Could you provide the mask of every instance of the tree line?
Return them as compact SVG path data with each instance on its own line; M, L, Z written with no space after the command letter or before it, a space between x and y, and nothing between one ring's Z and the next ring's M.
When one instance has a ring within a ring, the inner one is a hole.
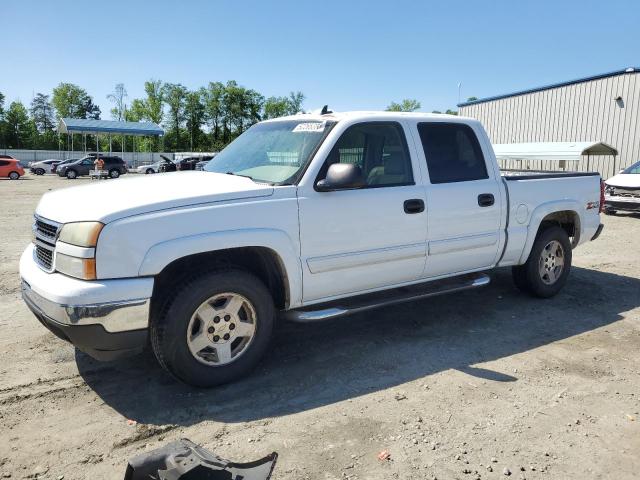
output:
M288 96L266 97L255 90L239 85L236 81L212 82L205 86L192 91L180 83L171 83L152 79L144 83L145 97L130 99L124 84L117 84L107 98L113 105L110 112L112 119L130 121L148 121L165 127L165 135L163 139L143 137L136 139L136 150L141 151L157 151L161 149L168 151L218 151L249 127L258 121L302 112L305 95L301 92L291 92ZM5 95L0 91L0 148L35 149L67 149L70 145L67 135L58 135L56 128L60 118L100 119L102 112L85 89L71 83L61 83L49 94L37 93L27 107L21 101L14 101L5 107ZM111 140L114 151L122 149L122 136L114 135ZM94 135L86 138L88 150L96 148ZM108 139L102 136L100 150L104 151L109 148ZM76 135L76 150L83 140L80 135ZM130 147L133 140L129 138L125 147Z
M299 91L278 97L272 96L267 98L255 90L241 86L236 81L214 82L192 91L180 83L171 83L152 79L144 83L144 97L130 99L123 83L117 84L107 98L113 105L109 113L112 119L130 121L148 121L165 127L165 135L162 139L145 137L134 140L114 135L111 140L113 150L130 149L133 141L137 151L218 151L249 127L258 121L302 112L305 95ZM86 90L72 83L61 83L49 94L37 93L27 108L21 101L14 101L5 107L5 97L0 91L0 148L33 149L71 149L71 139L66 135L58 135L56 128L60 118L100 119L102 112ZM421 109L421 103L415 99L403 99L400 103L393 102L387 107L388 111L413 111ZM87 142L86 149L96 150L95 137L75 135L75 150L84 149L83 141ZM109 150L109 140L103 134L99 151ZM454 111L448 110L444 113L458 114Z

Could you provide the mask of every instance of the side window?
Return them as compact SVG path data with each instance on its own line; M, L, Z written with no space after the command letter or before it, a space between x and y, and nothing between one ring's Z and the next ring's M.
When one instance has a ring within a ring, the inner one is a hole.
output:
M396 186L413 184L411 161L404 133L400 124L393 122L372 122L354 125L348 128L337 141L319 175L319 179L323 179L330 164L337 163L352 163L360 166L368 187Z
M0 160L0 166L5 166L9 165L9 162L5 160Z
M476 135L468 125L453 123L430 122L418 124L418 129L425 155L431 184L471 181L488 178L485 161Z

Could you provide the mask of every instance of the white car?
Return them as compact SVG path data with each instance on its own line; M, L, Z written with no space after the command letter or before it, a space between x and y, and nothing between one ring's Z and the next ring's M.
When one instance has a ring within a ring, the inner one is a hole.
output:
M52 173L52 167L61 163L61 160L55 159L49 159L47 160L39 161L30 163L29 166L30 172L37 175L43 175L46 173Z
M617 211L640 212L640 162L637 162L606 181L605 196L605 213L609 214L613 214Z
M142 350L149 340L158 362L174 376L192 385L210 386L232 381L252 370L267 350L275 322L282 318L303 322L319 321L387 305L484 286L491 280L484 272L511 265L516 286L536 297L551 297L562 289L570 272L573 248L597 238L602 229L599 214L603 192L599 173L501 174L489 138L478 121L455 116L412 113L374 112L303 114L261 122L248 129L207 164L204 171L193 171L62 189L45 193L36 210L33 241L23 253L20 263L23 299L42 324L97 359L107 359Z
M136 173L143 174L152 174L157 173L159 172L159 168L160 162L157 162L152 164L142 165L136 168Z

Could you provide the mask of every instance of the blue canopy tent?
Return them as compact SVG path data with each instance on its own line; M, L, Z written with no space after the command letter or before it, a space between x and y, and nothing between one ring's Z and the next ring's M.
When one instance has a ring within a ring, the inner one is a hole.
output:
M83 135L83 147L86 154L86 134L96 135L96 142L97 150L99 150L99 134L109 135L109 152L112 152L111 136L115 134L123 136L122 149L123 155L125 148L125 136L155 136L160 137L164 135L164 130L156 124L151 122L138 122L86 119L61 118L58 125L58 133L65 133L71 136L71 149L73 152L73 140L74 134L79 134ZM134 153L135 151L135 140L134 142Z

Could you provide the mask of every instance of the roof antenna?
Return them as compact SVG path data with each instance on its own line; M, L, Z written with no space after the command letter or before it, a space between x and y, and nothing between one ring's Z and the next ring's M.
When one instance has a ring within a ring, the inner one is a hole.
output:
M321 113L319 114L323 115L333 113L333 111L331 110L329 110L328 105L324 105L322 108Z

